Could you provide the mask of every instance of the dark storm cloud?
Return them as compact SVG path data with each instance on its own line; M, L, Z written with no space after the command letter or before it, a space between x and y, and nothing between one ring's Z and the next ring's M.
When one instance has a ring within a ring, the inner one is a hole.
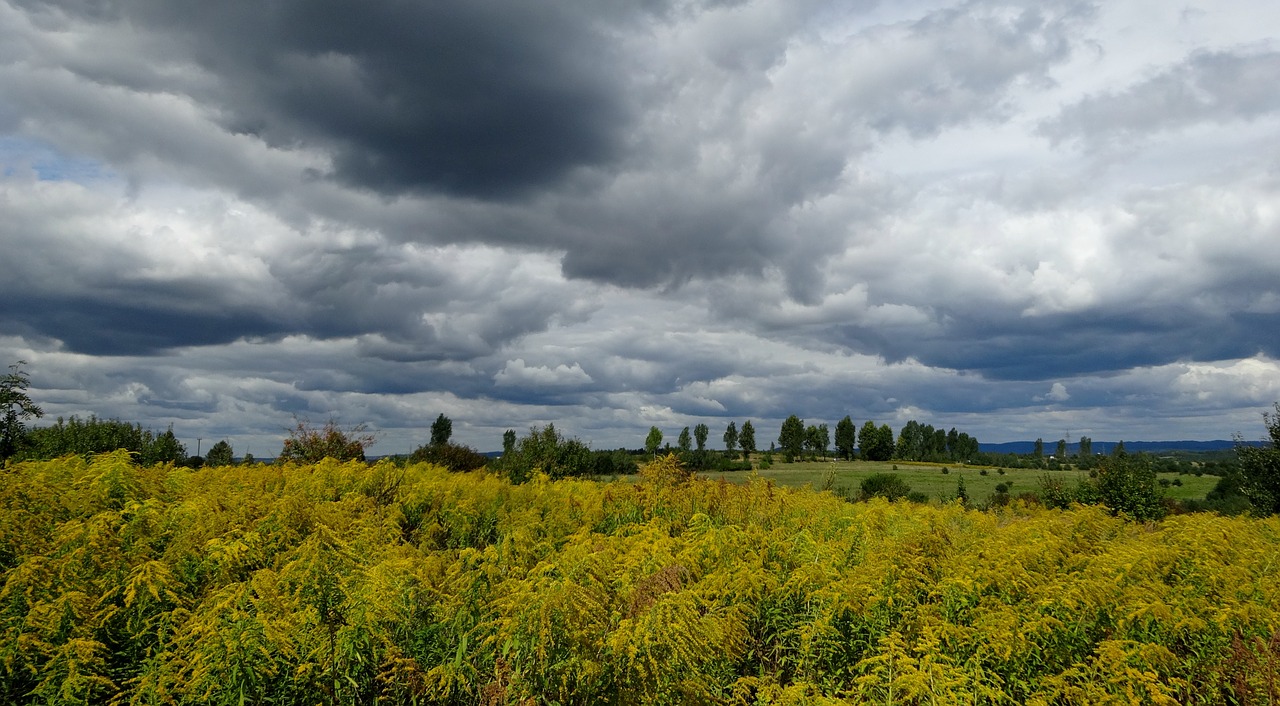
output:
M48 336L60 340L72 351L106 356L154 354L174 347L216 345L247 337L269 337L282 335L282 322L271 320L261 312L213 308L194 311L179 298L190 293L180 286L167 290L155 288L145 292L122 292L119 300L62 298L30 295L21 292L9 293L6 310L0 312L0 329L26 335Z
M391 195L424 190L481 198L505 197L554 182L576 167L607 163L618 154L631 109L603 12L589 13L569 2L527 4L482 0L458 3L349 2L302 0L268 3L153 2L141 0L104 6L94 3L61 6L128 36L120 27L148 28L162 38L151 43L180 53L209 77L203 81L184 80L180 89L214 105L227 130L257 135L274 145L290 147L300 143L320 147L333 156L333 176L347 184ZM82 70L90 79L120 82L144 91L161 79L143 66L119 68L109 74L86 65Z

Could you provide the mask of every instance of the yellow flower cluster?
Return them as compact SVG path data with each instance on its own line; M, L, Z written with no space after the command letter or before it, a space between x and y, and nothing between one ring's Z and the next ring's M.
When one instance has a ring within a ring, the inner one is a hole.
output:
M1019 504L988 513L951 506L845 502L825 492L781 489L757 477L740 484L695 480L670 456L645 468L638 483L538 478L517 486L485 472L456 474L434 466L325 462L209 468L140 467L121 453L14 465L0 470L0 703L236 704L244 703L559 704L1215 704L1276 702L1280 695L1280 521L1189 514L1140 525L1089 507L1055 511Z

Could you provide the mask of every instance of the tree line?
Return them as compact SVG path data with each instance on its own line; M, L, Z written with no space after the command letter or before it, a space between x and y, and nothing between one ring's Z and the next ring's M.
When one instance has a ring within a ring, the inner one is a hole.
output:
M1061 468L1069 459L1076 468L1091 471L1090 480L1072 489L1051 482L1044 484L1048 502L1061 505L1110 497L1109 505L1145 504L1137 514L1152 516L1152 491L1160 462L1139 454L1136 462L1102 463L1092 452L1092 439L1081 436L1076 454L1069 458L1066 439L1058 440L1054 455L1046 462L1043 439L1037 439L1031 458L980 453L978 439L953 427L947 431L910 419L895 438L891 426L868 420L859 429L848 415L835 424L834 439L826 423L808 424L795 414L788 416L760 460L761 468L771 465L775 450L787 461L827 458L834 440L834 457L848 460L954 462L1012 467ZM643 450L594 450L575 437L566 437L552 424L533 428L522 438L511 428L503 434L503 452L495 459L451 440L452 420L442 413L431 426L429 440L402 461L428 461L457 472L487 468L519 483L540 472L551 478L632 475L638 471L638 454L656 458L660 451L673 452L685 467L697 471L749 470L758 448L754 422L729 421L723 433L724 453L715 453L706 447L711 432L705 422L680 430L673 450L658 427L650 427ZM190 456L171 428L159 433L120 420L96 418L58 418L53 425L28 429L28 423L43 416L43 411L26 392L31 381L18 360L0 380L0 461L54 458L67 455L89 456L125 448L143 465L170 463L192 467L229 465L235 462L234 451L226 439L213 443L206 456ZM1275 412L1262 415L1270 440L1264 447L1237 445L1235 462L1218 469L1221 480L1202 505L1204 509L1232 512L1280 513L1280 406L1277 402ZM325 458L362 461L376 437L362 425L342 429L333 419L318 427L296 419L276 459L313 464ZM1112 457L1126 458L1122 441L1112 451ZM248 453L241 463L255 462Z

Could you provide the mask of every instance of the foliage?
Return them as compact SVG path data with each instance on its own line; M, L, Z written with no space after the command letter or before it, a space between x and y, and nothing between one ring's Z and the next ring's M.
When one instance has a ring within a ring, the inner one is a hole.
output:
M901 430L893 450L893 457L901 460L941 462L956 461L968 463L981 458L978 440L963 432L958 432L954 427L950 430L935 429L932 425L922 424L914 420L909 420Z
M699 423L694 428L695 449L700 452L704 450L709 433L709 427L704 423Z
M18 454L19 459L50 459L72 454L86 456L111 452L122 449L137 455L144 463L170 462L181 463L187 459L185 446L178 441L171 427L160 435L139 426L114 419L100 419L93 415L84 420L72 415L69 419L58 418L54 425L34 429L28 432L24 446Z
M861 483L861 491L864 499L869 499L873 497L881 497L891 501L906 497L911 491L910 487L898 474L888 473L878 473L865 478Z
M375 437L367 432L363 424L344 431L335 420L331 419L319 430L305 420L297 420L294 428L284 442L277 460L305 463L314 463L327 458L343 461L365 459L364 451L375 441Z
M650 455L656 457L657 451L662 446L663 433L658 427L652 426L649 431L645 441L645 449Z
M207 453L205 459L205 464L211 466L225 466L230 465L234 462L233 448L227 440L220 440L211 447Z
M739 434L735 421L730 421L727 426L723 436L723 440L725 445L725 449L728 455L732 456L738 444Z
M859 431L859 448L863 457L868 460L877 461L887 461L892 457L895 447L892 429L886 424L879 426L869 419Z
M473 448L464 445L445 443L420 446L410 454L409 461L414 463L425 462L432 463L456 472L464 472L476 470L485 467L489 462L488 458Z
M185 445L178 441L171 426L166 431L154 437L151 443L144 445L140 460L145 465L151 465L159 463L172 463L181 464L188 460Z
M0 702L181 704L856 703L934 704L1268 703L1280 686L1280 520L1194 514L1138 525L1093 506L1052 511L1015 502L991 512L873 500L851 505L828 493L780 488L759 478L740 484L696 480L670 455L644 467L639 483L600 484L574 479L511 484L490 473L455 474L431 464L337 462L200 469L138 465L127 453L12 464L0 479Z
M533 478L535 473L542 473L551 478L557 478L592 475L596 466L593 452L577 438L565 439L551 423L541 429L531 428L529 434L518 441L513 453L504 455L495 467L512 482L521 483Z
M1122 513L1140 521L1154 520L1163 517L1166 512L1162 495L1149 459L1145 454L1113 456L1099 466L1091 481L1100 502L1116 513Z
M1040 497L1048 507L1066 508L1075 503L1104 505L1114 514L1121 514L1140 521L1156 520L1166 515L1166 505L1149 458L1146 454L1123 454L1106 458L1090 473L1090 477L1071 488L1059 477L1051 473L1042 477Z
M1276 403L1274 414L1264 412L1263 419L1269 438L1267 446L1258 447L1237 443L1237 454L1239 461L1239 491L1257 511L1270 514L1280 513L1280 403Z
M639 467L635 457L625 449L620 449L613 451L592 451L592 473L597 476L607 476L630 475L638 473Z
M43 416L43 410L33 402L27 392L30 383L28 374L21 369L25 362L21 360L9 366L9 372L0 378L0 464L17 454L26 443L26 422Z
M811 456L820 456L825 460L830 444L830 433L827 424L823 423L818 425L811 425L805 428L804 447L808 450Z
M805 441L805 426L803 420L795 415L790 415L782 424L778 439L778 443L786 462L791 463L802 454Z
M837 455L846 460L853 460L857 445L856 428L850 416L847 415L836 424L834 442Z
M447 444L452 434L452 420L441 413L432 424L430 430L430 438L429 445L436 446Z
M757 451L754 427L750 420L745 420L741 428L739 434L739 446L742 450L745 458L749 458L751 454Z
M680 451L689 452L692 448L692 439L690 433L689 427L685 426L681 431L677 440L677 444Z

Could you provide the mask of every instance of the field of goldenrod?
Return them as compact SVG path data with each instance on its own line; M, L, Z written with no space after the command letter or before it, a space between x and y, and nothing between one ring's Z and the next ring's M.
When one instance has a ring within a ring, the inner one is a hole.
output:
M139 467L122 454L10 465L0 473L0 703L180 703L184 704L821 703L931 704L1280 703L1280 521L1183 514L1155 524L1133 524L1096 507L1058 511L1015 505L990 514L952 506L844 502L829 494L783 489L758 479L742 484L689 480L671 458L646 467L638 484L545 480L515 485L483 473L452 474L432 466L352 463L207 468Z

